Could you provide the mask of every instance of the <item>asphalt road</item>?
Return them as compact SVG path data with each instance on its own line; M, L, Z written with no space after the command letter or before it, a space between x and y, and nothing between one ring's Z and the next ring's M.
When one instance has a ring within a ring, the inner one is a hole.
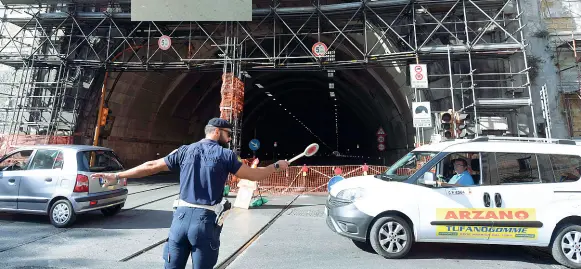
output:
M364 251L355 246L352 241L337 235L330 231L326 225L324 214L324 197L302 197L296 200L285 213L231 264L230 269L254 268L331 268L335 269L346 268L419 268L471 269L486 268L566 268L559 265L545 251L535 248L529 248L513 246L496 246L456 244L416 244L412 249L408 258L399 260L387 260L376 254Z
M349 240L334 234L326 226L324 216L324 196L300 196L291 205L285 206L297 196L269 197L270 202L260 208L248 210L237 210L228 217L222 236L220 261L226 260L268 223L281 213L252 243L235 257L228 268L364 268L484 268L501 266L505 268L562 268L546 253L536 249L506 246L485 246L438 244L416 244L408 258L400 260L387 260L358 248ZM45 216L0 213L0 268L38 269L69 268L107 269L116 268L163 268L161 257L162 245L155 245L167 237L171 219L171 205L178 192L177 181L170 178L158 177L131 183L129 189L130 195L122 213L109 219L98 213L80 216L73 227L66 229L55 229Z

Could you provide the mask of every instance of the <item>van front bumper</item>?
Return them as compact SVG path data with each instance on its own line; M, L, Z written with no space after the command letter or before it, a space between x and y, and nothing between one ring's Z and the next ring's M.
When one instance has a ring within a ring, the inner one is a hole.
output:
M326 203L326 222L328 227L334 232L345 237L359 241L366 241L367 236L367 232L369 225L373 219L373 217L366 214L359 210L351 201L340 199L330 196Z

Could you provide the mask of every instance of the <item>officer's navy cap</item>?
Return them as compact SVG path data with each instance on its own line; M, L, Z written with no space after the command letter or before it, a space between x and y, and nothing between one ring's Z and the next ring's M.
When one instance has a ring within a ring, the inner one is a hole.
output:
M208 126L213 126L219 128L227 128L232 129L232 125L227 121L223 119L219 118L213 118L208 122Z

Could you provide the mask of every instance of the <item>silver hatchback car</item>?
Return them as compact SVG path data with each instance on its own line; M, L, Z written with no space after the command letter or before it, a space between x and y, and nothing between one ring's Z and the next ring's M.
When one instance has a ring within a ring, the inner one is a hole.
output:
M102 179L91 179L90 175L97 172L113 172L125 170L117 155L109 148L80 145L44 145L22 147L9 153L0 159L0 211L39 214L48 214L51 222L55 227L61 228L70 226L75 220L78 214L100 209L105 216L111 216L120 212L127 198L127 181L123 179L115 185L103 188Z

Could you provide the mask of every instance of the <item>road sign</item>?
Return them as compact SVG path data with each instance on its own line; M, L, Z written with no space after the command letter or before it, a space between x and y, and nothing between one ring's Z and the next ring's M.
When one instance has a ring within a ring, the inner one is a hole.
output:
M383 128L381 126L376 133L377 136L385 136L386 134Z
M379 143L377 147L379 151L384 151L385 149L385 145L383 143Z
M161 50L168 50L171 46L172 42L170 37L166 35L164 35L160 37L158 41L158 45Z
M385 142L385 137L383 136L378 136L377 139L378 142L381 143Z
M259 140L256 139L252 139L249 143L249 148L253 151L255 151L259 149L260 148L260 144Z
M432 118L431 113L430 102L413 102L412 105L413 123L414 127L425 127L429 128L432 127Z
M327 47L323 42L317 42L312 46L312 50L313 54L317 57L323 57L326 53L328 48Z
M411 64L410 67L410 75L411 87L414 88L428 88L428 81L427 66L424 64Z

